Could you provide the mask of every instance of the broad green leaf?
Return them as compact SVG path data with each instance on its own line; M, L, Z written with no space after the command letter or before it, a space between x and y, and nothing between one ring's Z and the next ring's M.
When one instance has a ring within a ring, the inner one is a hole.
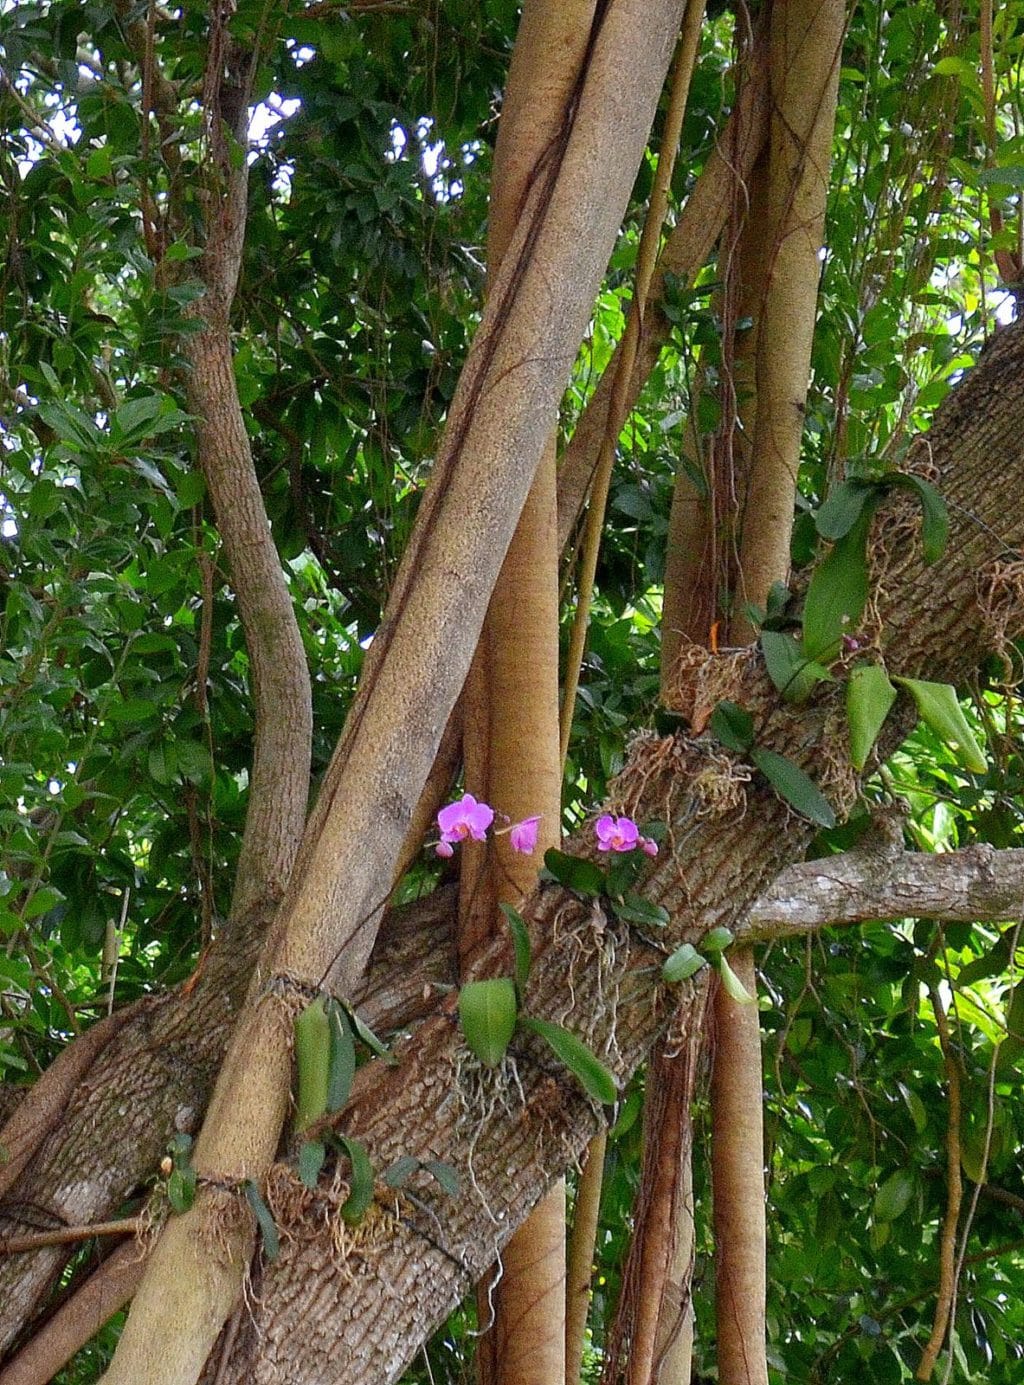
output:
M304 1141L299 1149L298 1162L298 1171L300 1179L307 1188L311 1190L315 1188L326 1157L326 1146L322 1141L316 1140Z
M753 742L754 735L753 720L749 713L737 704L728 700L723 700L717 704L710 719L710 730L717 740L728 749L740 754L746 754Z
M815 525L819 534L828 540L835 541L845 536L861 517L866 503L870 498L877 502L878 492L875 486L861 481L849 480L832 486L826 499L814 514Z
M731 930L723 926L719 926L710 930L701 941L701 950L705 953L721 952L732 944L735 936Z
M63 900L62 892L53 886L46 886L37 890L26 903L20 917L25 921L41 917L47 913Z
M839 655L843 634L853 634L859 624L868 596L868 576L866 544L871 514L866 511L849 532L834 544L831 550L814 571L806 596L803 615L803 644L805 655L810 659L828 663Z
M389 1187L396 1189L400 1188L406 1184L411 1176L420 1169L421 1165L419 1159L410 1155L403 1155L383 1174L383 1182Z
M846 706L852 764L858 772L862 771L897 695L896 691L881 665L859 665L852 670L847 687Z
M500 907L507 921L513 942L515 963L515 980L521 994L524 990L528 980L532 959L530 937L524 920L517 910L506 902L501 902Z
M485 1065L493 1067L501 1062L514 1032L517 1019L517 1001L514 980L508 976L466 983L459 991L459 1013L464 1035L470 1048Z
M728 963L724 955L720 954L712 961L726 992L734 1001L740 1004L754 1004L756 998L747 991L742 982Z
M750 757L755 766L762 772L782 798L804 816L821 827L830 828L835 826L836 819L834 811L826 799L803 771L789 759L765 748L755 747L751 752Z
M890 1222L896 1220L907 1208L914 1194L915 1184L914 1174L908 1169L900 1169L880 1185L873 1201L873 1216L880 1222Z
M278 1231L272 1215L263 1197L260 1189L254 1180L249 1179L244 1182L244 1193L257 1222L261 1234L263 1249L267 1259L272 1262L277 1259L280 1249L280 1240Z
M347 1013L341 1005L332 1000L327 1007L330 1037L329 1048L329 1073L326 1103L327 1110L333 1113L343 1108L349 1097L356 1067L355 1045Z
M350 1195L340 1209L342 1217L348 1225L354 1225L361 1221L373 1200L374 1186L374 1178L372 1166L366 1146L359 1140L353 1137L341 1136L340 1141L348 1155L351 1167Z
M797 640L787 633L763 629L760 640L767 670L774 684L789 703L798 704L807 698L816 683L823 681L834 681L830 672L816 661L807 658Z
M167 1179L167 1192L169 1203L175 1213L182 1214L190 1210L194 1202L197 1182L196 1171L190 1163L177 1163Z
M388 1063L394 1065L399 1061L388 1047L361 1018L355 1008L347 1004L343 1006L348 1016L359 1040L378 1057L385 1059Z
M925 479L910 473L894 473L887 477L889 484L913 491L920 500L922 508L922 545L925 564L935 563L943 554L948 541L949 531L949 516L946 502L938 490Z
M690 943L684 943L671 954L662 965L661 975L666 982L673 984L689 978L707 964L706 960Z
M605 873L593 862L562 852L554 847L545 852L544 863L547 870L553 877L567 888L581 894L595 896L604 892L606 881Z
M973 773L984 774L988 768L986 759L959 704L955 689L950 685L897 677L894 681L907 689L913 697L921 717L935 733L956 755L958 762Z
M630 890L625 892L621 899L612 898L611 907L619 919L628 924L632 924L638 927L664 927L669 921L669 914L664 908L634 891Z
M616 1100L618 1091L614 1076L583 1042L575 1035L560 1025L532 1017L523 1017L521 1021L523 1027L535 1032L546 1041L559 1059L577 1078L589 1096L602 1104L610 1104Z
M330 1025L324 999L321 995L301 1012L295 1019L295 1047L297 1078L297 1092L295 1128L299 1133L327 1112L331 1045Z
M431 1159L423 1161L422 1168L431 1174L447 1195L453 1197L459 1194L461 1186L459 1176L455 1168L449 1162Z

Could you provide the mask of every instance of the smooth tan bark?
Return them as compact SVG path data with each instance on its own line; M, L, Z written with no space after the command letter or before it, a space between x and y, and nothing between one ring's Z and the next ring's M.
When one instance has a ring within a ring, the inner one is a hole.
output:
M497 281L451 408L448 430L407 556L375 644L382 646L353 711L328 792L282 911L279 949L268 960L233 1039L194 1153L202 1185L193 1211L169 1221L161 1235L106 1379L110 1383L192 1385L235 1301L253 1240L250 1220L233 1188L242 1178L261 1178L273 1158L287 1109L294 991L287 977L315 987L328 977L344 992L352 989L369 956L382 905L381 882L388 882L452 706L463 684L491 592L540 458L639 164L680 17L681 0L654 5L618 0L604 13L574 116L547 184L536 184ZM546 312L555 293L561 312Z
M575 1202L572 1228L567 1248L566 1295L566 1385L574 1385L580 1378L591 1292L591 1283L603 1181L603 1171L607 1142L607 1130L601 1127L588 1146L580 1174Z
M486 848L473 845L462 855L459 952L466 962L481 942L503 928L498 903L519 904L536 882L537 861L548 847L560 844L561 772L558 733L558 552L556 542L555 435L550 436L492 597L466 687L463 744L466 788L514 821L541 814L536 858L512 852L508 836L495 836ZM528 0L524 6L503 104L494 164L488 245L489 272L496 273L512 240L531 185L550 158L578 86L594 21L594 0ZM491 1326L477 1344L479 1385L548 1385L564 1375L565 1186L560 1182L537 1206L503 1251L499 1276L488 1275L478 1292L478 1317Z
M768 267L767 284L757 317L756 393L758 401L753 446L754 461L745 497L739 549L739 577L733 633L736 643L745 643L755 634L742 609L747 602L764 607L771 584L788 574L794 502L816 312L822 240L846 6L843 0L794 0L772 6L770 22L769 80L772 112L769 138L767 212L764 234Z

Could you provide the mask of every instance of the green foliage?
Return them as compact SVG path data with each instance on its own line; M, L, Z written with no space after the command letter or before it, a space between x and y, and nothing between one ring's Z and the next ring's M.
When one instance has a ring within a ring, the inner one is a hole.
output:
M195 450L181 374L201 244L201 128L194 99L204 60L209 8L188 0L155 36L163 73L182 93L170 126L184 153L177 174L161 162L121 12L112 3L10 5L1 18L5 68L17 90L0 92L0 209L4 248L0 308L0 1004L0 1076L26 1082L104 1010L181 983L229 910L253 752L251 671ZM329 758L414 515L480 307L495 100L503 85L519 8L505 0L354 10L331 24L290 7L236 7L231 36L255 52L255 96L287 103L255 142L249 176L249 230L232 322L235 373L264 498L313 674L316 776ZM802 701L861 619L867 582L866 516L908 487L921 505L923 557L941 562L946 510L907 450L993 327L992 249L1014 249L1024 151L1016 128L1023 38L1011 6L996 11L997 146L985 149L975 6L958 35L947 7L868 0L849 15L793 552L798 569L832 544L807 591L801 647L786 603L770 602L760 639L772 677L787 699ZM774 1381L908 1380L929 1324L944 1187L945 1075L923 987L938 978L949 989L964 1080L964 1167L975 1174L989 1133L988 1183L1020 1198L1021 954L1013 928L980 923L943 931L908 920L825 935L819 948L775 947L765 973L766 1067L771 1241L769 1341ZM621 437L565 789L567 827L583 822L624 760L626 738L655 717L662 571L671 489L690 418L693 362L699 352L712 380L725 374L712 267L693 288L670 282L665 308L674 333ZM1022 723L1014 698L981 686L970 706L946 692L926 694L929 712L885 768L885 790L908 801L908 835L920 850L1021 845L1024 822ZM1014 1210L980 1196L961 1288L954 1377L970 1385L1017 1385L1024 1315ZM641 1136L642 1074L620 1095L606 1171L589 1357L595 1376L628 1242ZM645 159L560 422L567 438L621 335L652 159ZM733 16L705 24L672 195L680 201L714 146L732 100ZM332 1008L308 1109L338 1110L350 1088L356 1041L389 1055L355 1013ZM547 868L573 890L604 898L643 932L659 924L633 880L566 855ZM848 686L852 760L865 765L892 698L883 670L854 669ZM787 766L766 758L743 711L716 711L713 732L736 754L749 755L800 811L828 818ZM466 1378L474 1319L458 1312L406 1378L453 1382ZM698 1369L711 1370L710 1243L702 1225L697 1246ZM157 206L180 213L161 265L139 231L143 185ZM66 1385L97 1380L113 1345L116 1324L59 1376ZM167 1197L184 1208L194 1181L187 1149L175 1153ZM351 1149L353 1196L372 1197L372 1172ZM707 445L722 419L710 397L693 420ZM429 888L437 867L418 862L402 897ZM697 1206L708 1206L703 1140L697 1130ZM256 1212L269 1256L277 1233L257 1192ZM664 964L675 980L693 972L683 948ZM510 917L522 990L529 955ZM298 1157L308 1180L320 1153L307 1141ZM685 464L699 494L708 491L702 467ZM1005 230L990 235L988 209L1000 210ZM716 962L731 938L701 944Z

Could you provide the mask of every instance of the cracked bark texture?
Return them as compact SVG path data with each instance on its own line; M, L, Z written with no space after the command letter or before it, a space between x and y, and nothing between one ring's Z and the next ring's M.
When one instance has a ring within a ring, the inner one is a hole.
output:
M568 1077L528 1043L514 1048L520 1085L507 1080L499 1100L476 1097L450 1004L406 1043L397 1069L364 1071L359 1092L338 1125L366 1141L379 1169L403 1152L448 1160L459 1167L468 1190L449 1201L424 1186L409 1209L379 1199L371 1225L387 1227L379 1237L369 1228L336 1242L328 1207L289 1229L281 1259L259 1271L259 1301L235 1344L225 1378L272 1384L326 1379L370 1385L393 1381L419 1344L459 1301L480 1269L585 1144L600 1118ZM879 643L893 673L959 682L995 643L978 595L991 605L991 584L1024 540L1024 517L1015 503L1024 466L1021 390L1024 332L1012 327L1000 335L943 405L926 440L930 472L950 502L952 529L947 558L932 568L922 565L915 513L899 507L884 509L875 527L874 571ZM814 832L755 778L737 807L722 815L701 798L699 777L712 749L705 739L639 740L610 807L669 819L667 848L647 872L643 892L671 912L663 947L699 940L710 927L737 925L769 881L804 851ZM531 980L527 1010L568 1024L589 1041L623 1080L640 1063L664 1028L672 1001L657 982L658 951L606 921L598 908L548 888L523 909L538 942L548 940ZM849 805L855 782L844 766L838 689L827 689L799 711L782 705L755 656L738 656L732 696L754 713L758 742L789 756ZM1007 609L1010 634L1024 626L1024 613L1014 599Z

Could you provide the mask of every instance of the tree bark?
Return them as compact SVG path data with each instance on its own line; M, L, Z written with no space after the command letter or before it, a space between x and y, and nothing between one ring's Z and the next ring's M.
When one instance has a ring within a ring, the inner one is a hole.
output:
M365 1070L360 1090L340 1121L345 1131L365 1139L382 1169L400 1152L446 1157L463 1171L468 1195L449 1201L425 1187L415 1193L431 1208L376 1205L374 1225L387 1224L380 1244L365 1231L351 1245L345 1274L339 1276L337 1245L301 1213L278 1261L261 1272L259 1308L234 1345L228 1379L274 1382L332 1379L370 1385L395 1379L418 1342L447 1314L538 1196L578 1152L597 1125L592 1108L568 1076L528 1042L515 1045L520 1083L508 1109L467 1083L465 1052L450 1019L451 1005L408 1041L399 1069ZM886 545L883 513L875 553L881 645L893 673L957 681L990 649L998 634L993 613L1015 634L1024 624L1024 608L1004 561L1024 540L1024 520L1014 502L1024 468L1020 375L1024 354L1024 333L1014 327L1001 335L941 408L928 438L933 475L952 506L953 530L948 557L938 568L925 568L914 540ZM676 843L651 865L643 891L671 911L663 947L699 939L709 927L737 924L771 877L803 851L813 832L759 782L751 780L738 807L717 813L701 797L699 770L714 749L706 739L641 740L611 806L669 818ZM662 954L604 919L599 908L549 887L524 907L538 939L557 929L559 944L538 956L528 996L528 1010L574 1026L623 1078L649 1050L673 1008L650 969ZM784 706L752 656L738 656L745 668L734 695L752 711L760 741L809 768L842 803L849 802L854 781L840 761L836 690L825 689L800 711ZM295 1178L282 1166L274 1174L291 1188Z

